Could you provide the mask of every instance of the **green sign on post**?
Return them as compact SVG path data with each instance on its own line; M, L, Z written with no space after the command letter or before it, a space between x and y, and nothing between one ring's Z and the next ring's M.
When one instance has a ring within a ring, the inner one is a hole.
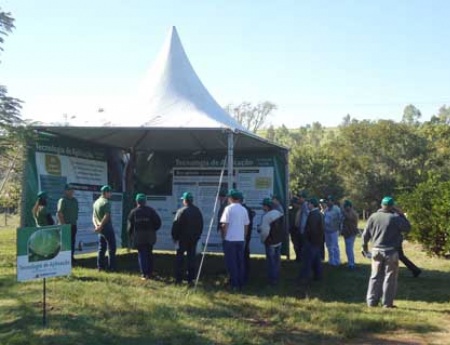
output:
M25 281L44 278L67 275L71 274L71 230L70 225L57 225L55 226L17 228L17 281Z

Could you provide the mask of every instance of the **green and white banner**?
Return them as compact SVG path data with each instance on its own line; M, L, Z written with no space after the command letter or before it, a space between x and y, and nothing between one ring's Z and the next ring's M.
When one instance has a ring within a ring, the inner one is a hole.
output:
M70 225L58 225L56 226L17 228L17 281L25 281L44 278L67 275L71 274L71 232Z

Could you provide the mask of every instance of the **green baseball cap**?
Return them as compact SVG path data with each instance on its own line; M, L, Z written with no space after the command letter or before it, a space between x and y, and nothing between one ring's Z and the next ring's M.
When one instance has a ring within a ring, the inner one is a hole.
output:
M101 187L100 191L103 192L111 192L112 190L112 189L109 185L105 185Z
M37 195L38 198L43 199L47 199L48 196L46 191L39 191Z
M74 190L74 187L70 184L66 184L65 186L65 190Z
M273 203L272 198L264 198L262 201L262 205L265 206L272 207L273 205Z
M231 199L239 200L243 198L243 196L241 192L240 192L236 189L230 189L227 196L233 198Z
M345 200L343 204L344 209L346 207L352 207L352 202L349 200Z
M192 193L188 192L184 192L180 199L183 200L192 200L194 199Z
M135 198L135 201L146 201L146 195L142 193L138 193Z
M317 198L311 198L310 200L309 198L309 203L313 205L314 207L318 207L319 205L319 200L318 202Z
M394 206L395 203L393 198L389 196L386 196L382 199L381 204L383 206Z

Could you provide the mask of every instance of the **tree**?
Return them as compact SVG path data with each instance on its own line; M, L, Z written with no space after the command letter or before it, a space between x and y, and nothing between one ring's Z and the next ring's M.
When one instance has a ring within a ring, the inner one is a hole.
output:
M256 133L260 129L266 124L268 118L273 111L277 109L276 105L270 102L266 101L258 104L254 106L249 102L243 102L236 106L230 104L226 107L226 111L231 115L242 125L249 130Z
M411 125L418 124L419 120L420 119L422 115L419 109L414 106L415 105L409 104L404 109L402 118L402 122Z

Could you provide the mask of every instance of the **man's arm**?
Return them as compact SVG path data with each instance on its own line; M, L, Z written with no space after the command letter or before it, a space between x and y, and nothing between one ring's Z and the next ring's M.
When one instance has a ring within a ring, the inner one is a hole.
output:
M366 225L366 226L362 235L363 242L362 247L363 251L366 252L368 251L368 243L371 237L371 232L372 222L370 217Z
M66 224L63 213L64 205L64 199L60 198L57 205L57 216L60 224Z

